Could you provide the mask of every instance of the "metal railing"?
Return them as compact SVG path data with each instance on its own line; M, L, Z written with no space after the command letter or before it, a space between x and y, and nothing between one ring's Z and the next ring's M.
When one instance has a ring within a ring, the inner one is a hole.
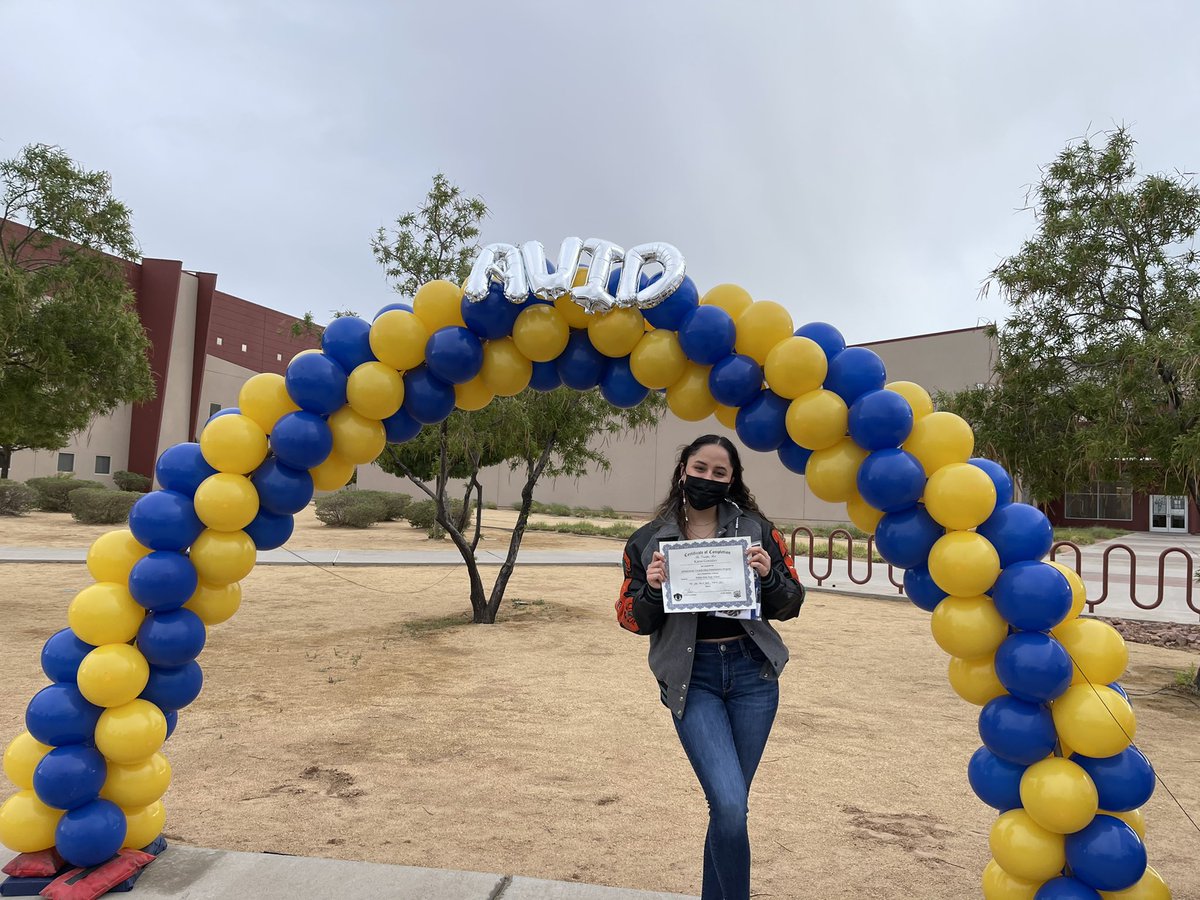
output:
M1094 600L1087 599L1088 612L1093 611L1108 598L1110 589L1110 556L1117 551L1123 551L1128 555L1129 563L1128 589L1130 602L1140 609L1151 610L1158 608L1163 603L1166 584L1166 561L1171 554L1180 554L1186 563L1184 582L1185 602L1189 609L1200 615L1200 609L1195 602L1193 592L1195 580L1195 564L1191 553L1183 547L1169 547L1159 552L1157 570L1157 595L1153 602L1143 603L1136 595L1137 556L1133 549L1126 544L1109 544L1104 550L1101 559L1101 580L1102 592L1099 598ZM1060 541L1051 546L1049 558L1054 561L1058 549L1065 547L1075 552L1074 570L1082 579L1081 552L1077 545L1068 541Z
M860 579L854 574L854 549L856 539L862 546L862 539L857 539L846 529L839 528L832 531L826 538L825 570L823 574L816 571L815 565L816 555L814 551L817 537L811 529L805 526L798 526L792 530L790 540L793 561L797 556L797 535L802 532L808 536L808 550L807 555L809 572L819 587L832 577L835 562L834 551L834 539L844 535L846 542L846 577L855 584L864 585L871 580L876 563L873 537L866 538L865 575ZM886 562L877 564L886 565L889 582L896 588L899 595L904 593L903 582L896 580L894 567Z

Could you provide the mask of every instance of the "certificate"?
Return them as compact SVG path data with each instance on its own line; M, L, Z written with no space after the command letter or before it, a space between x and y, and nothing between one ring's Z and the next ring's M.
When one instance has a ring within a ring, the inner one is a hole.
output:
M752 540L747 536L714 539L665 542L660 545L666 564L667 576L663 586L664 608L666 612L698 612L753 610L757 600L756 582L745 557Z

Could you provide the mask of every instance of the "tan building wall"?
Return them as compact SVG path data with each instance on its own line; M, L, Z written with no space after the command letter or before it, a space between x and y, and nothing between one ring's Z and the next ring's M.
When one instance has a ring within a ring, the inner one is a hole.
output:
M217 404L222 408L237 406L239 392L243 384L257 373L253 370L211 355L206 355L203 375L200 392L200 401L194 431L198 435L204 423L209 418L212 405Z
M108 486L114 485L110 473L127 469L129 439L132 412L130 405L123 405L110 414L94 419L87 429L72 436L67 446L58 451L20 451L12 455L9 478L21 482L30 478L52 476L58 473L58 460L62 453L73 454L73 468L71 472L76 477L100 482ZM109 475L96 474L97 456L109 458Z
M191 404L191 376L194 352L198 279L192 273L183 272L181 277L172 333L168 374L162 391L163 397L162 416L155 459L167 448L190 439L192 433L188 426L189 411Z

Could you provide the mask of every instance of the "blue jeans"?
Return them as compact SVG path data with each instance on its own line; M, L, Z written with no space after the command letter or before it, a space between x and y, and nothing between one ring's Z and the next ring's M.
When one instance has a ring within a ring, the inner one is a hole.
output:
M684 716L680 719L672 716L678 735L706 796L710 813L703 858L702 900L749 900L751 856L747 825L749 787L764 750L778 707L778 681L761 675L767 659L748 637L716 643L697 642L694 663Z

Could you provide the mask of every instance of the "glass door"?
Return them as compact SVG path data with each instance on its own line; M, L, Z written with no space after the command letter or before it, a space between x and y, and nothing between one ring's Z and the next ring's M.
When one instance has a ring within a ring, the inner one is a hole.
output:
M1183 496L1153 495L1150 499L1150 531L1176 533L1186 533L1188 529L1188 517L1187 498Z

